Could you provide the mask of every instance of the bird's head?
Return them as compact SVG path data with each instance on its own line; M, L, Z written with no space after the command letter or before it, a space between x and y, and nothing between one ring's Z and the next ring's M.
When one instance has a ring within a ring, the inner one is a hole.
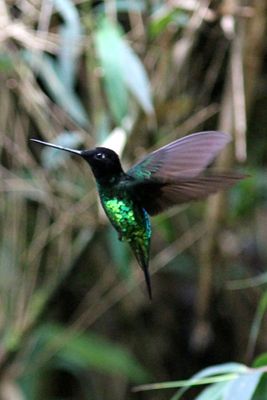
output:
M100 183L107 183L111 182L114 178L119 177L123 172L121 165L120 160L118 156L113 150L103 147L96 147L95 149L83 150L78 150L72 149L58 145L53 144L36 139L32 139L30 140L41 144L47 146L60 150L66 151L80 156L89 164L96 179Z
M81 156L88 162L97 181L101 182L102 181L110 181L110 179L118 177L123 171L121 165L120 160L117 154L112 150L107 148L101 147L96 147L95 149L89 150L85 150L81 151Z

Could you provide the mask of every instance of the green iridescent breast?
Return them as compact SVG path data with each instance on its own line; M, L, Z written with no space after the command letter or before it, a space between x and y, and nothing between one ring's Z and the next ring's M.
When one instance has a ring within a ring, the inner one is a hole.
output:
M135 203L127 193L116 194L109 191L100 190L100 194L101 202L106 213L112 224L119 233L122 239L129 241L127 242L142 241L148 246L151 235L151 229L148 215L144 209L135 204Z
M135 201L125 186L120 182L116 185L105 187L98 186L101 202L106 213L112 224L119 234L119 238L128 242L140 266L144 272L150 296L151 298L151 288L148 270L150 249L151 227L149 217L145 209L139 206L138 202Z

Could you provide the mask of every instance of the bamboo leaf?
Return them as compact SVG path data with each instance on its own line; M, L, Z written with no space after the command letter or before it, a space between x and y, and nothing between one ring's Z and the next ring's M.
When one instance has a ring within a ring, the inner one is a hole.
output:
M93 333L81 334L74 333L69 339L66 335L66 329L62 326L54 324L50 324L43 327L41 331L42 339L46 346L55 343L60 337L60 343L63 343L58 352L56 357L67 363L75 364L81 368L86 368L90 367L103 372L111 374L118 374L126 377L135 382L142 382L150 377L149 373L147 372L127 349L104 338L99 335Z
M146 72L144 67L142 63L136 54L124 39L121 36L122 69L123 77L128 89L136 99L140 105L143 109L146 114L152 114L154 110L152 102L151 91L149 80Z
M258 368L263 366L267 366L267 352L265 352L260 355L254 360L253 365L254 368Z
M255 370L255 371L244 375L239 377L229 384L225 394L224 393L223 400L230 400L237 399L248 400L252 399L254 393L258 385L260 380L263 373L263 371Z
M128 97L127 90L129 90L147 114L153 113L153 108L149 81L143 65L137 56L123 37L121 30L118 25L111 24L107 19L103 19L100 24L95 36L95 43L99 60L103 71L105 87L109 104L114 117L119 124L128 113Z
M73 3L69 0L53 0L56 9L57 9L64 21L63 27L62 25L59 30L60 34L60 44L58 58L58 71L62 81L69 88L73 89L75 81L75 77L78 63L77 64L77 59L79 54L81 39L82 30L81 26L78 12L76 8Z
M237 378L239 374L244 373L248 371L248 369L245 365L237 363L224 363L226 364L212 366L205 369L192 376L190 379L177 381L166 382L150 384L140 386L135 388L134 391L166 389L175 388L181 388L170 400L176 400L180 399L187 389L188 390L191 386L210 384L227 381L233 380Z
M80 100L74 91L67 87L62 81L58 70L56 61L46 54L42 54L41 56L36 55L28 51L24 51L24 57L27 62L31 64L33 68L35 68L41 79L47 91L56 103L64 109L70 116L74 120L79 124L84 127L88 126L89 121L85 110Z
M261 400L265 399L267 391L267 378L266 374L267 373L263 374L257 387L253 395L252 399L255 400ZM266 367L266 364L265 365Z
M227 381L225 382L219 382L211 385L204 389L195 399L196 400L222 400L222 397L225 391L230 383L231 382Z
M238 374L246 372L249 369L243 364L231 362L232 363L227 363L219 365L208 367L192 376L188 381L192 385L196 381L204 379L209 377L218 378L222 378L221 381L225 380L225 381L229 380L234 379L238 376ZM170 400L177 400L181 399L183 395L189 387L184 387L179 390ZM208 382L210 383L214 383L219 381L214 380L214 382ZM227 375L230 377L227 379Z
M104 86L106 93L109 106L114 119L120 125L123 119L128 114L128 96L126 86L123 79L122 65L120 60L121 54L119 35L117 31L113 26L105 20L102 20L95 34L95 45L100 64L103 74L104 82Z
M249 354L252 354L254 350L257 340L260 329L265 312L266 314L267 306L267 292L264 292L259 302L253 322L251 328L249 339L248 350Z

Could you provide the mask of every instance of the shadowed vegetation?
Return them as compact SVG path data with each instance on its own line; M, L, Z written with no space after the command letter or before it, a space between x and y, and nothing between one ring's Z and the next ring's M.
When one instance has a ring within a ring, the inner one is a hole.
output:
M266 389L266 289L267 186L266 173L267 151L266 128L267 71L266 54L267 5L265 0L247 1L228 0L212 1L46 0L0 1L0 150L1 154L0 241L0 397L10 400L69 399L196 399L200 400L219 399L262 400ZM119 242L116 234L104 215L97 198L95 185L87 165L66 153L40 147L28 141L32 137L73 148L89 148L100 145L112 148L120 155L125 169L150 151L184 135L203 130L221 130L232 134L232 142L215 163L219 170L241 169L251 175L229 192L219 194L199 203L174 208L152 220L153 235L150 267L153 289L153 303L148 302L142 275L126 244ZM184 388L193 385L189 395ZM146 387L151 382L166 382Z

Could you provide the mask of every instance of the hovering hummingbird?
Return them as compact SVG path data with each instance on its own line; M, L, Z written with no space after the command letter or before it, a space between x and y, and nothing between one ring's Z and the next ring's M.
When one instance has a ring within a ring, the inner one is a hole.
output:
M143 270L150 300L152 296L149 269L148 271L151 230L149 215L153 216L172 206L203 198L222 189L227 189L233 185L245 175L231 173L225 174L216 173L203 175L203 172L231 139L229 135L218 131L207 131L192 134L177 140L149 154L145 158L125 172L123 171L119 157L113 150L103 147L86 150L76 150L34 139L32 141L81 156L90 166L96 181L97 187L102 205L107 216L119 235L119 239L129 243L140 266Z

